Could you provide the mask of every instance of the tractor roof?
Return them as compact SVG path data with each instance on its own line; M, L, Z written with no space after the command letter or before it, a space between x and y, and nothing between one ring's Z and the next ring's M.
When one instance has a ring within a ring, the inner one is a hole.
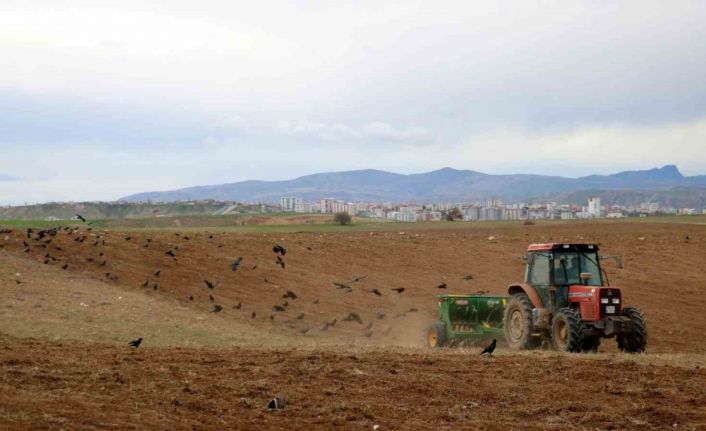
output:
M598 251L598 245L594 244L582 243L542 243L538 244L529 244L527 251L558 251L567 249L570 250L577 248L582 251Z

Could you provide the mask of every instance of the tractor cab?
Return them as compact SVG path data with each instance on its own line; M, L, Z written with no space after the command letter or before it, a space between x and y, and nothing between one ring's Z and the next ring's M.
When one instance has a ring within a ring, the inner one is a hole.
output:
M593 244L534 244L529 246L526 258L527 265L525 277L525 283L533 287L541 299L542 304L547 308L554 310L567 306L569 302L569 295L575 291L584 291L585 286L599 287L603 286L603 281L598 254L598 246Z

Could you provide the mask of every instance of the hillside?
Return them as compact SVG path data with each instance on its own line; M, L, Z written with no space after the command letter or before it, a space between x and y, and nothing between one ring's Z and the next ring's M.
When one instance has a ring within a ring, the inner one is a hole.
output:
M620 190L666 190L678 187L706 187L706 176L684 177L675 166L668 166L642 171L632 171L603 176L595 175L579 178L569 178L557 176L515 174L511 175L491 175L469 170L459 170L447 168L425 173L405 175L377 170L363 170L314 174L284 181L246 181L221 185L199 186L170 191L138 193L122 199L131 202L167 202L204 199L233 200L248 202L277 202L281 196L295 196L308 200L316 200L330 197L349 201L396 202L466 202L481 201L490 197L512 200L528 199L536 196L590 189Z
M227 209L229 214L239 214L261 210L259 205L248 205L211 201L213 202L178 202L157 204L137 202L89 202L67 203L50 203L34 205L20 206L0 207L0 220L42 220L46 218L54 218L60 220L68 220L79 214L88 219L94 220L115 219L149 218L175 216L207 215L220 214Z

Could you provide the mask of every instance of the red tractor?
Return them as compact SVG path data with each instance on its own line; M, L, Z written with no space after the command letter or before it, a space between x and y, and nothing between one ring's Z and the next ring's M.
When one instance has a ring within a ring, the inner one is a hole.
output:
M554 349L567 352L596 351L602 339L616 337L619 349L626 352L639 353L645 350L647 339L647 329L645 317L640 309L635 307L623 307L621 290L610 286L607 276L601 268L597 244L531 244L527 249L525 282L511 285L507 288L510 297L505 308L504 319L505 337L509 346L515 349L532 349L540 347L544 341L550 341Z

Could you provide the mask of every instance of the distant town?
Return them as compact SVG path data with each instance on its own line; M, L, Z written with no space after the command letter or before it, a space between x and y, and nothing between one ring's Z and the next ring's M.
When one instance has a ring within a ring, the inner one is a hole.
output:
M659 203L643 203L637 206L601 205L600 196L589 197L586 206L563 204L552 202L530 204L519 202L508 203L498 199L489 199L481 203L460 203L410 204L388 203L350 202L329 198L315 202L308 202L297 197L281 197L279 206L282 211L301 213L332 213L345 212L352 215L381 218L406 222L451 220L480 221L554 219L558 220L639 217L659 215L687 215L706 214L706 209L662 207Z

